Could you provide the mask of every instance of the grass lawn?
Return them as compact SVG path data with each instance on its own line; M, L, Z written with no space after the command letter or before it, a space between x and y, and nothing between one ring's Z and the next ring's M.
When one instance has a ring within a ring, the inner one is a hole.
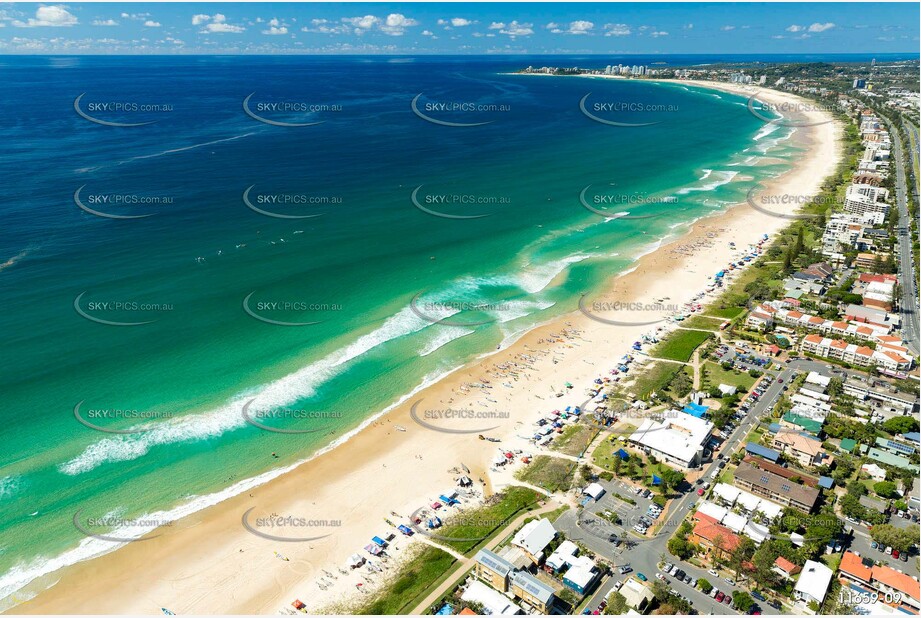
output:
M581 455L589 445L596 433L597 429L583 423L578 423L566 427L561 435L555 438L551 444L551 449L568 455L577 456Z
M727 319L732 319L740 315L744 311L744 307L728 307L722 308L714 306L704 310L703 315Z
M664 339L657 344L650 354L651 356L684 362L687 362L691 357L695 349L713 335L704 332L685 330L679 330L670 334Z
M648 398L651 393L663 390L677 372L684 368L683 366L672 363L659 362L645 367L641 370L642 372L629 389L636 394L637 398L644 400Z
M749 391L757 379L752 377L746 371L726 370L719 364L711 361L706 361L703 365L706 371L703 387L706 389L710 387L714 387L720 384L725 384L738 387L741 390Z
M353 613L364 615L390 615L406 613L422 600L427 590L447 573L455 562L454 557L443 551L430 546L423 546L421 551L403 565L393 579L374 598Z
M592 459L594 464L610 471L614 471L614 453L621 448L631 452L625 448L625 444L617 440L619 436L632 434L636 429L635 425L625 424L618 426L617 433L605 438L592 452ZM616 440L613 444L611 441L611 436Z
M695 315L681 322L681 326L689 328L703 329L713 331L718 331L720 326L724 320L715 316Z
M461 553L470 553L488 540L494 533L503 528L519 513L536 508L538 501L544 497L532 489L519 486L511 486L495 497L495 501L474 510L469 510L446 517L444 526L437 531L438 537L446 537L459 540L451 541L442 538L436 539L436 542L446 545Z
M842 554L838 553L834 553L830 554L822 555L821 560L834 572L836 572L840 563L842 559Z
M517 479L544 489L551 492L567 491L572 487L574 474L577 464L571 461L545 455L538 455L525 467L519 470L515 475Z

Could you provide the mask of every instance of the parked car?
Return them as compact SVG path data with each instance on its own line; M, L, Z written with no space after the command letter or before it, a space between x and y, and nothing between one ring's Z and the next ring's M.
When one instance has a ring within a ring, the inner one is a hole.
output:
M727 577L723 579L731 586L734 586L736 583L734 579Z
M667 581L665 576L661 573L657 573L656 572L655 577L661 581Z
M648 581L648 579L643 573L639 573L639 571L636 575L637 578L644 582Z
M725 597L724 593L720 591L718 591L714 599L718 602L722 602Z
M619 571L621 575L627 574L633 571L631 565L627 564L620 567Z
M765 602L767 599L761 593L757 591L753 591L751 594L753 598L754 598L760 601Z
M716 577L719 577L719 572L714 569L709 569L708 572L711 576L712 575Z
M670 563L665 563L665 564L662 569L662 573L670 574L674 568L674 567L675 566Z
M714 587L709 594L710 597L715 598L717 594L719 594L720 591L718 589Z
M900 555L899 559L904 562L907 562L908 560L908 552L902 552Z
M892 557L898 559L900 555L900 554L899 550L895 549L891 552Z
M732 596L728 594L727 593L724 597L723 602L727 605L732 606L733 600L732 601Z

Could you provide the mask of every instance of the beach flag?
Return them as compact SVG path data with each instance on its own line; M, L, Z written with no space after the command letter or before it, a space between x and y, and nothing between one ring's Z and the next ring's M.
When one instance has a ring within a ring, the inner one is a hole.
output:
M655 485L659 485L662 483L662 479L656 475L652 475L652 484Z

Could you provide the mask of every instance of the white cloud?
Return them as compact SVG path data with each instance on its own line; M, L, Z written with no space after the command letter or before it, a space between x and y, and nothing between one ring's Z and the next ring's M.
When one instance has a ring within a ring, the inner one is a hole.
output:
M301 28L301 31L306 32L311 32L325 34L343 34L349 32L349 26L342 24L337 24L326 19L311 19L311 26L305 26Z
M650 37L651 36L655 38L662 36L668 36L669 33L666 31L654 31L650 33Z
M370 29L380 22L380 19L371 15L367 15L363 17L342 18L342 22L350 25L359 30L368 30Z
M470 20L465 18L457 17L449 19L441 19L437 20L436 24L442 26L457 27L464 27L478 23L474 20Z
M785 29L787 30L785 31L793 33L799 32L804 29L803 28L802 26L796 25L794 24Z
M117 26L118 22L113 19L108 19L104 20L98 19L92 22L92 26Z
M507 26L504 22L493 22L489 25L488 29L493 30L499 29L503 29Z
M694 24L692 23L690 23L686 25L685 24L684 29L689 30L693 29L694 28Z
M735 29L735 26L731 25L725 25L720 28L721 31L731 31Z
M137 21L144 21L152 15L149 13L135 13L131 14L123 12L120 16L124 19L129 19Z
M200 32L204 34L213 33L241 33L245 31L244 27L227 23L225 15L217 13L212 16L201 14L193 16L192 21L193 25L204 25L204 27Z
M161 23L151 20L146 20L143 25L146 27L154 28L161 27Z
M532 23L520 23L516 20L514 20L509 23L499 28L500 34L504 34L512 37L523 36L528 36L534 33ZM494 24L491 24L490 28L493 29Z
M420 33L424 36L433 36L434 34L432 31L428 30L424 30Z
M548 29L553 33L559 33L575 35L590 34L590 32L594 27L594 23L590 21L580 20L570 22L567 27L560 27L558 24L551 22L544 27Z
M827 22L825 23L814 23L809 26L808 31L814 33L819 32L823 32L831 29L835 27L835 24L831 22Z
M265 30L261 30L262 34L271 35L283 35L288 34L287 24L282 23L278 18L272 18L268 23L269 28Z
M42 6L37 9L34 18L30 18L25 22L14 20L13 25L19 27L60 27L77 25L78 21L77 17L70 13L65 5L51 5L49 6Z
M605 24L604 27L605 32L605 36L626 36L631 34L631 29L627 24L619 23L617 24Z
M387 16L384 24L380 26L380 30L385 33L392 36L400 36L404 34L406 28L420 25L419 22L413 19L405 17L403 14L395 13Z

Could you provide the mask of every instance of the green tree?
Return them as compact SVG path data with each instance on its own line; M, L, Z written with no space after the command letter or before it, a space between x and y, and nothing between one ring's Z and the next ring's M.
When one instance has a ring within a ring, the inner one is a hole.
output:
M626 598L619 592L615 592L611 597L609 603L604 610L604 614L609 615L619 615L626 614L629 608L627 607Z
M881 497L886 498L892 498L897 496L896 487L895 483L888 481L881 481L874 484L874 492Z
M700 578L698 581L698 585L703 593L708 594L713 590L713 586L708 580L704 578Z
M734 591L732 595L734 607L743 614L746 614L754 604L754 602L750 595L744 592L738 591Z

